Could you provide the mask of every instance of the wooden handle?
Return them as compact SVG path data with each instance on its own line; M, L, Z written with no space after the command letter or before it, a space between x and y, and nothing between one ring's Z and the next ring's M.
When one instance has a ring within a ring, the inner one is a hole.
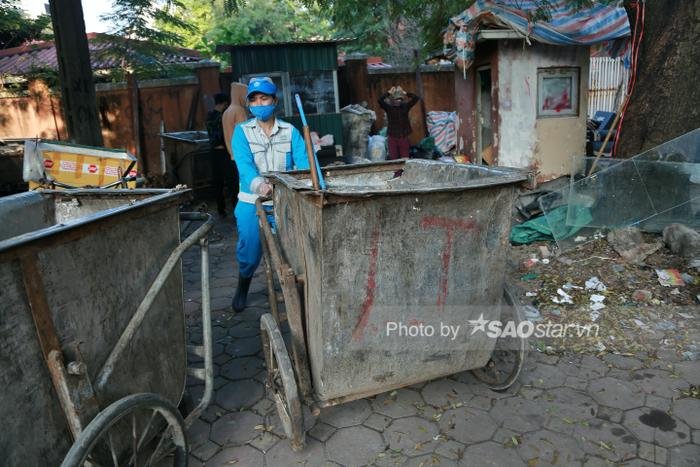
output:
M308 126L303 126L303 133L309 165L310 170L313 189L317 191L320 190L320 185L313 148L311 141L310 131Z

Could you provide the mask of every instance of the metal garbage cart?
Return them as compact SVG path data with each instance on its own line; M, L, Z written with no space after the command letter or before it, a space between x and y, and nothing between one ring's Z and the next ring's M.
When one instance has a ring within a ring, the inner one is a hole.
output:
M450 341L427 333L428 324L435 330L446 323L454 326L503 319L505 309L516 325L521 321L517 305L504 283L511 211L517 185L528 179L526 173L516 169L442 163L424 160L404 160L324 169L327 190L313 191L308 171L272 174L274 226L270 223L270 210L259 198L257 206L263 241L271 313L261 317L261 332L268 373L267 385L274 397L280 418L293 449L302 449L304 441L301 401L311 406L312 411L467 370L494 389L505 390L516 380L524 359L525 341L518 338L504 346L484 332L465 331ZM279 328L282 322L289 322L290 338L286 345ZM404 334L389 331L402 324L408 329ZM281 295L275 289L275 276L280 283ZM424 334L409 330L423 326ZM291 347L291 361L286 348Z
M210 146L207 132L200 130L195 131L187 131L160 133L163 140L163 148L165 155L165 170L167 177L167 182L173 185L178 184L184 184L196 191L202 190L211 186L212 180L212 169L209 156Z
M31 191L0 199L0 278L3 300L0 310L0 378L3 388L0 411L6 424L0 442L4 466L150 465L166 454L175 466L187 464L185 429L209 404L213 388L207 235L214 222L207 214L179 212L179 205L189 196L189 190L97 190ZM203 346L186 347L181 255L195 243L201 248ZM184 395L186 374L204 380L205 392L198 406L184 420L176 408ZM180 220L195 222L198 228L181 242ZM188 368L188 350L200 357L199 368Z

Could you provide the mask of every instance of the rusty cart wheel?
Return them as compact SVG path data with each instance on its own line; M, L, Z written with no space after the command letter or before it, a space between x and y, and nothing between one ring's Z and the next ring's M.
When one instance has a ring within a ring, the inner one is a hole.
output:
M273 397L285 434L289 438L291 447L295 451L301 451L305 445L305 433L303 429L303 415L297 386L292 365L281 333L278 325L271 314L267 313L261 317L261 337L267 371L267 381L266 385Z
M95 417L80 434L62 462L61 467L70 467L104 465L129 465L150 466L155 464L182 467L187 466L187 445L183 418L173 404L159 395L150 393L144 393L127 396L113 403ZM167 454L167 464L158 462L163 461Z
M484 367L472 370L474 376L494 391L504 391L513 385L517 379L524 363L527 347L527 340L523 337L518 336L514 337L498 337L490 359ZM522 316L519 303L507 283L504 292L504 306L501 313L501 323L512 321L517 329L522 321Z

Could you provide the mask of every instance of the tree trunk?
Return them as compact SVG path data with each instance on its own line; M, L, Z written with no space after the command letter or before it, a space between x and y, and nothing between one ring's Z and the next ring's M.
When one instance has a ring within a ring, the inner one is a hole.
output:
M700 0L651 0L646 2L644 33L639 53L636 84L625 115L618 143L617 156L630 157L694 129L700 127L700 95L698 84L700 73L700 48L697 44L700 38Z
M50 0L50 7L58 61L62 100L69 140L75 143L93 146L102 146L102 138L97 111L96 98L82 8L80 0Z

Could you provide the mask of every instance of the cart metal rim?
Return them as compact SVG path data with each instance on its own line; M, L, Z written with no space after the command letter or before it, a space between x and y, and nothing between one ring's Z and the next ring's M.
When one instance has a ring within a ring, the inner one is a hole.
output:
M496 357L495 354L502 351L494 349L492 356L484 367L471 370L472 374L481 382L494 391L504 391L510 388L516 381L523 367L527 349L527 339L520 337L517 340L517 348L508 350L514 359L513 368L505 368L504 377L493 376L500 370L496 366L500 364L495 361ZM512 312L512 318L516 326L522 321L522 314L520 310L520 304L510 286L506 283L504 287L504 300L506 304Z
M273 397L285 434L290 441L291 449L298 452L305 447L305 433L303 427L303 415L293 368L279 327L272 315L268 313L263 315L260 319L262 344L268 376L266 385Z
M103 411L81 432L62 463L60 467L75 467L94 464L89 461L90 456L101 440L105 442L106 446L110 449L114 465L121 465L113 448L110 430L125 418L131 415L133 449L129 460L125 465L132 465L134 458L138 456L139 449L144 448L144 444L153 440L146 439L155 419L158 414L166 424L157 444L145 465L150 466L153 462L162 458L167 451L173 451L173 465L177 467L185 467L187 463L187 445L184 420L172 403L156 394L148 393L129 395L113 403ZM139 437L135 412L151 410L151 417Z

